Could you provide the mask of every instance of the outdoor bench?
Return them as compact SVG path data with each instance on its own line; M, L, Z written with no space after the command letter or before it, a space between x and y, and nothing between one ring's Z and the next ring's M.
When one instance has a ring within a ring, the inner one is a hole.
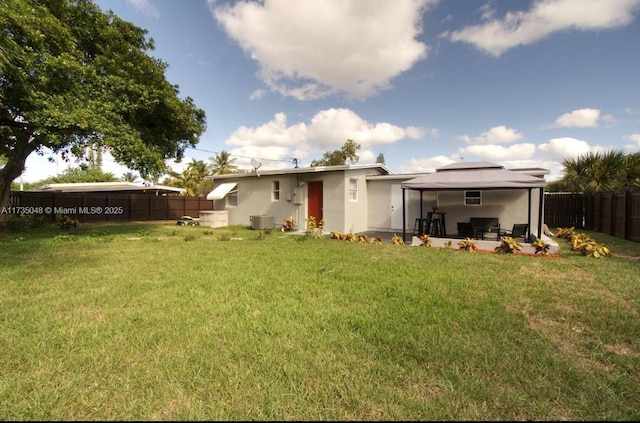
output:
M499 240L500 228L499 219L496 217L471 217L470 222L473 228L474 232L480 239L485 240L485 233L496 233L496 240Z

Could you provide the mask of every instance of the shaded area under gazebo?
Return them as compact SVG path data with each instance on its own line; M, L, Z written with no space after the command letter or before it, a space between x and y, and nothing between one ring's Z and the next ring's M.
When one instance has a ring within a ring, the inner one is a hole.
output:
M423 175L401 183L402 193L403 215L403 238L406 243L406 189L420 191L420 221L424 220L423 199L423 192L428 191L456 191L479 190L516 190L520 189L528 191L528 218L529 232L531 229L532 189L539 189L537 237L541 238L542 230L544 190L545 182L542 178L507 169L500 165L488 162L468 162L464 163L456 163L436 169L435 173Z

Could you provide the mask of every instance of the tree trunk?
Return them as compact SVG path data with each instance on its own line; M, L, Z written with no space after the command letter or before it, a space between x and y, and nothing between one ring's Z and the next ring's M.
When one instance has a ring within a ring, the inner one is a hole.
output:
M10 200L11 184L15 179L21 175L24 170L27 157L34 149L26 139L24 142L18 140L13 148L7 156L7 160L5 166L0 171L0 224L4 224L10 216L7 211L10 204ZM28 139L32 138L29 135Z

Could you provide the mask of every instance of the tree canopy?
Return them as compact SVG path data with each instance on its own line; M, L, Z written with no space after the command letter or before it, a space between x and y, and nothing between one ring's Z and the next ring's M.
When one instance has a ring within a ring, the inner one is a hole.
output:
M626 154L620 151L611 150L603 152L592 152L576 157L566 158L562 161L564 173L562 178L547 184L547 191L583 192L587 193L616 190L640 187L640 153Z
M212 173L210 165L201 160L192 159L184 171L180 173L173 171L169 171L171 178L164 179L163 184L185 189L185 195L190 196L206 195L207 193L211 191L213 185L211 177Z
M166 63L147 54L153 49L153 40L146 37L147 31L121 19L111 12L104 13L89 0L3 0L0 5L0 67L3 71L0 81L0 156L5 156L6 164L0 171L0 206L8 204L10 183L22 173L26 159L30 154L47 148L54 152L82 157L87 146L106 147L118 162L140 173L143 178L164 173L166 159L183 157L186 148L195 146L206 127L205 112L195 106L191 98L180 99L178 87L169 83L165 77Z
M322 166L341 165L345 165L348 159L352 165L360 160L357 152L362 146L351 139L348 139L341 148L333 151L327 151L323 154L323 158L319 160L314 160L311 162L311 166Z

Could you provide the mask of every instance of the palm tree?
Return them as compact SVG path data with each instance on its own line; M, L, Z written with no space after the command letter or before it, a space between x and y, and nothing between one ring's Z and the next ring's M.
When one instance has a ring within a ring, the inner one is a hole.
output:
M237 166L232 163L237 159L233 158L234 159L230 158L231 154L223 149L220 153L216 154L215 158L209 158L213 161L211 165L211 169L214 174L229 174L237 172Z
M638 177L640 170L638 154L627 156L620 151L611 150L603 153L590 152L574 158L565 158L562 163L565 171L562 179L556 184L572 191L589 193L627 188L638 182Z
M120 179L124 182L135 182L138 177L138 176L136 173L132 172L126 172L124 173L123 173Z
M190 196L194 196L203 195L206 190L205 181L206 177L210 176L211 172L208 165L204 161L200 160L192 159L184 171L180 173L173 171L168 172L172 179L165 180L165 184L186 189L185 195Z

